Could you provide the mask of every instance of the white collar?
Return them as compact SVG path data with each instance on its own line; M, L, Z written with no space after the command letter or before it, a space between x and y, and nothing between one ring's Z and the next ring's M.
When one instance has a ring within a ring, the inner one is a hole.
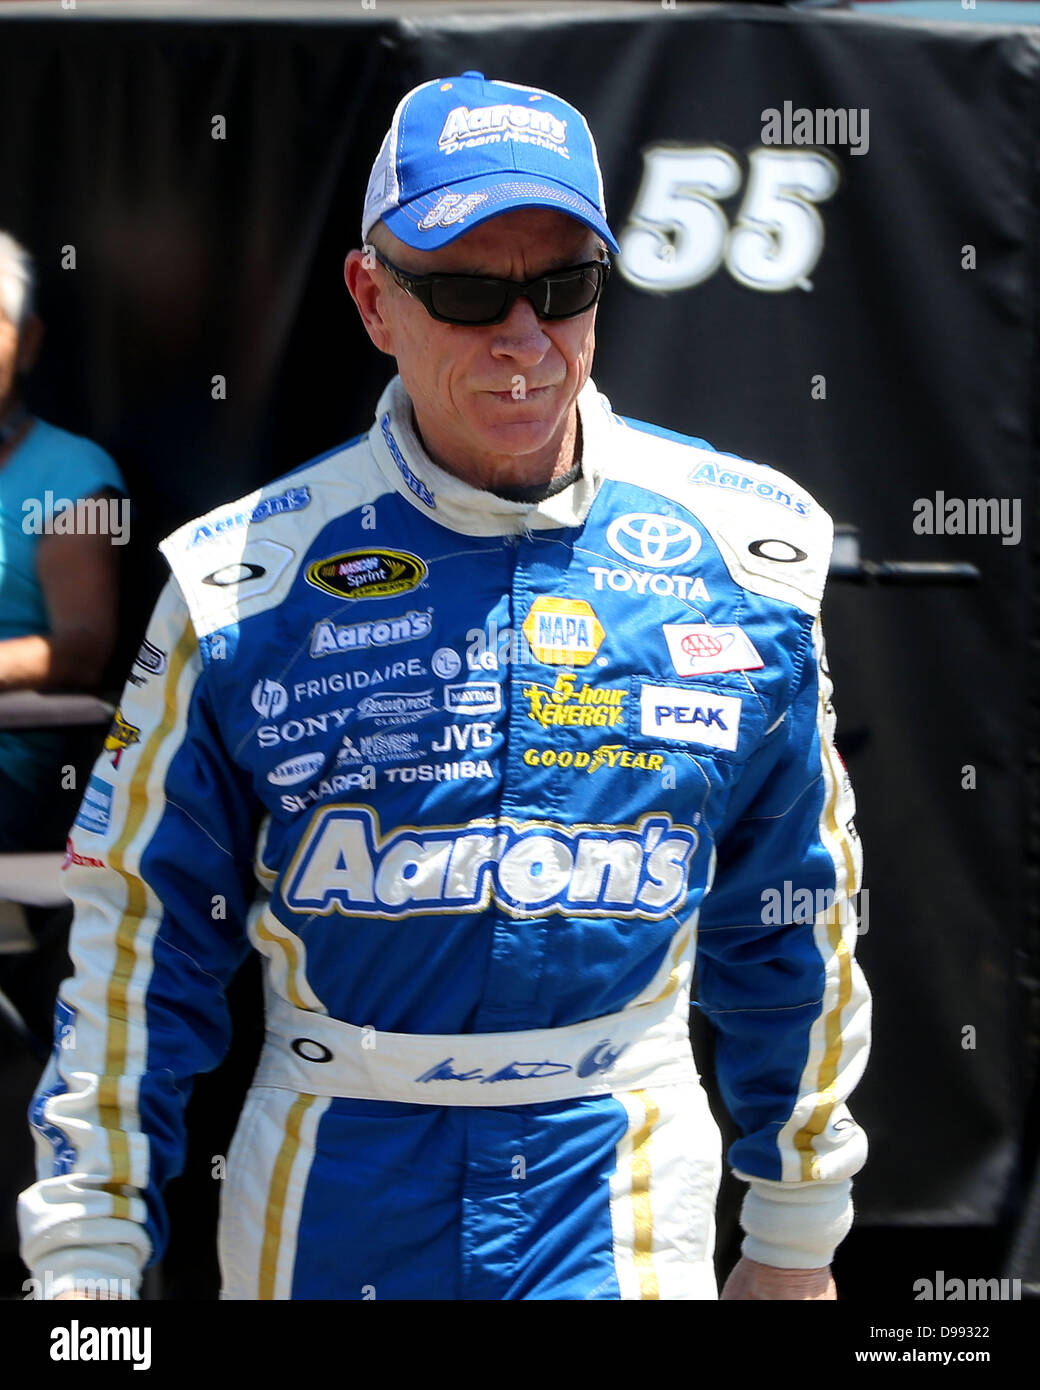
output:
M584 521L604 475L603 444L612 419L609 403L588 380L577 398L582 434L582 477L555 495L538 502L515 502L474 486L449 473L432 461L424 450L414 429L411 402L398 375L389 382L379 401L369 442L381 472L391 487L420 512L451 529L470 535L516 534L530 530L578 526Z

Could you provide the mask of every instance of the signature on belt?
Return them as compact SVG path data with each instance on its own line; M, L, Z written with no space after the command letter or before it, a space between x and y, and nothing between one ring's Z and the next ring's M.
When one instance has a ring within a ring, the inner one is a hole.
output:
M598 1043L585 1054L576 1065L548 1060L534 1061L512 1061L489 1073L481 1066L465 1071L456 1071L453 1065L454 1058L450 1056L436 1064L416 1078L417 1082L429 1083L435 1081L478 1082L482 1084L537 1079L575 1072L581 1079L610 1069L629 1044L613 1045L609 1039Z

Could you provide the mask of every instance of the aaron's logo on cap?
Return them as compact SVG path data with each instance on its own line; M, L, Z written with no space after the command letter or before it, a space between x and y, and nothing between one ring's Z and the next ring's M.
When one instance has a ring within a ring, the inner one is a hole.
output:
M353 599L391 597L413 590L426 578L427 568L422 560L407 552L385 549L355 550L312 562L306 569L305 576L308 583L334 596Z

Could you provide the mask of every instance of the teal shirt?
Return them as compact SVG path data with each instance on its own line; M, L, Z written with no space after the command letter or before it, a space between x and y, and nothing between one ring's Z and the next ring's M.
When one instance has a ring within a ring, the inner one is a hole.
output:
M37 547L43 535L30 526L35 516L45 526L56 510L62 510L61 499L86 498L106 487L126 494L125 483L113 459L95 443L35 418L29 432L0 468L0 640L50 631L44 594L36 572ZM56 775L48 760L60 746L60 735L52 731L0 730L0 770L28 789ZM23 504L31 498L40 504L27 512Z

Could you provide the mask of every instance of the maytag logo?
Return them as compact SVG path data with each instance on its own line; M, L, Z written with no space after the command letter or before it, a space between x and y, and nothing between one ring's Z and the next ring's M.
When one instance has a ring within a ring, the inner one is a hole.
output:
M385 549L349 551L309 563L304 576L309 584L333 596L351 599L384 598L399 595L415 589L426 578L427 568L422 560L408 552Z
M498 712L501 708L501 687L493 682L469 682L471 683L446 685L444 689L444 706L446 710L465 715L475 715Z

